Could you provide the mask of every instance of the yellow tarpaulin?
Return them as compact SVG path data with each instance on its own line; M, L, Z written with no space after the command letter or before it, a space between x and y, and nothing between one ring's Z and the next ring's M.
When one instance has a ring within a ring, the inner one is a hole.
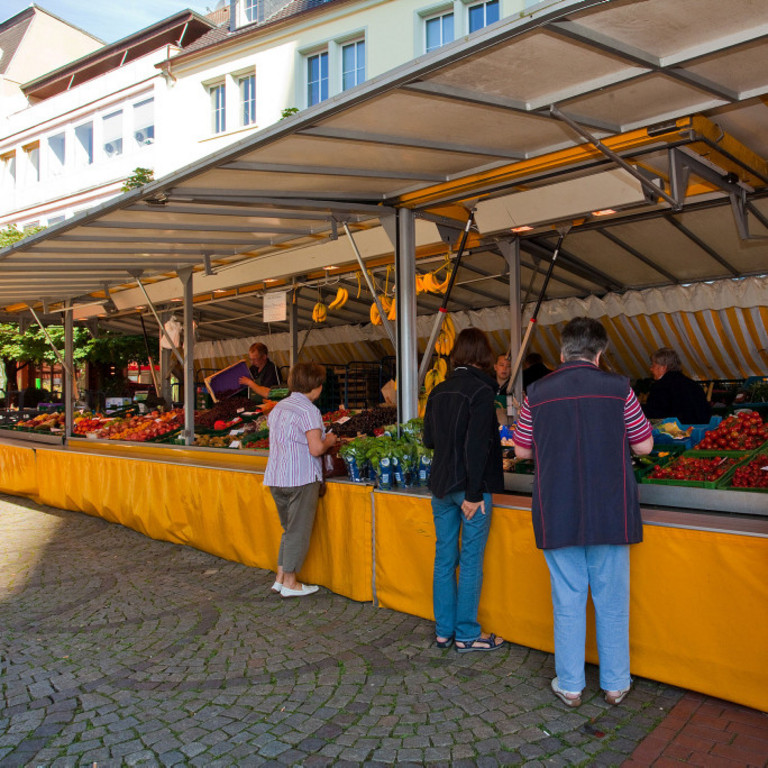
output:
M34 449L7 445L1 445L0 450L0 492L24 496L34 496L37 492L37 472Z
M645 525L645 542L631 548L631 661L633 673L768 711L768 539L745 535ZM495 507L485 556L483 588L479 616L483 628L525 646L552 651L552 610L548 572L542 553L536 549L528 510ZM432 568L434 560L434 530L429 499L376 493L376 588L379 605L432 619ZM593 619L590 614L587 636L587 660L597 662Z

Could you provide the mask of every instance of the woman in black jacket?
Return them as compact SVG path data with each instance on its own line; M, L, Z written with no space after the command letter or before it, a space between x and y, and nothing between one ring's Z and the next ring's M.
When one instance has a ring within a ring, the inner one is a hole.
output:
M496 635L482 632L477 617L482 581L483 558L491 519L492 493L503 491L502 453L494 402L496 383L492 374L494 358L486 333L476 328L467 328L458 335L452 355L454 372L429 394L424 421L424 444L434 450L430 480L436 535L433 593L437 647L448 648L454 641L458 652L488 651L500 648L504 641Z

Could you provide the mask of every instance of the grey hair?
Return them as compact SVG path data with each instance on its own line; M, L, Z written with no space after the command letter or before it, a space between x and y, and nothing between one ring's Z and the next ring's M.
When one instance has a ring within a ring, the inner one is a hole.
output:
M664 367L669 371L680 371L682 368L682 364L678 354L674 349L667 347L663 347L651 354L651 362Z
M599 321L586 317L577 317L568 322L561 332L561 351L564 361L581 359L594 360L598 354L604 352L608 345L608 338L606 330Z

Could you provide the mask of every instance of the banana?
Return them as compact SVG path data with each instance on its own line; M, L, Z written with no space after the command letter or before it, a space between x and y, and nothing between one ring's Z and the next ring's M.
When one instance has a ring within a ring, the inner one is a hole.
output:
M389 321L396 321L396 301L393 300L387 315Z
M370 320L373 325L381 325L382 323L381 316L378 308L375 302L371 304L370 313Z
M454 322L450 314L445 312L445 316L443 324L443 329L449 337L453 340L455 340L456 332Z
M342 307L347 302L349 294L347 288L340 287L337 291L336 297L334 299L328 307L329 310L337 309Z
M327 317L327 308L325 304L321 302L317 302L314 306L312 314L312 318L314 322L321 323L326 321Z
M416 294L418 295L426 291L423 280L423 276L419 274L416 274L415 281Z
M378 297L385 312L389 311L393 302L391 298L385 294L382 294Z
M422 279L424 288L426 292L431 292L433 293L438 292L437 285L433 274L432 272L424 274Z
M452 272L453 267L448 267L446 270L445 276L442 282L438 282L433 276L433 281L435 282L436 290L441 293L445 293L448 287L450 280Z
M444 357L437 358L438 359L433 367L437 370L441 377L444 379L447 373L447 363Z
M440 331L435 343L435 351L440 355L449 356L453 347L453 340L444 331Z
M438 373L433 369L431 369L426 373L424 385L426 393L429 394L439 382L437 381Z

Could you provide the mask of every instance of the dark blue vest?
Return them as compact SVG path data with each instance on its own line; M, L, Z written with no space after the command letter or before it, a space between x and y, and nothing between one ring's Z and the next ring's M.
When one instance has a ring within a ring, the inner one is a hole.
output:
M528 398L533 420L534 455L536 467L533 494L533 523L537 546L544 549L601 544L627 544L642 541L642 525L624 418L624 407L630 384L626 377L604 372L588 362L573 361L564 364L554 372L531 385Z

